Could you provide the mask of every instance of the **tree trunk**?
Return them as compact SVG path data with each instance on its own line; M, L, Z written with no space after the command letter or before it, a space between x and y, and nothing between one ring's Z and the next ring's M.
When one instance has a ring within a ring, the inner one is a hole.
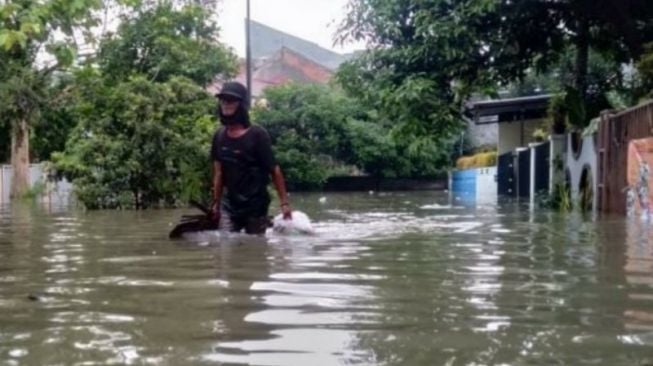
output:
M11 198L21 198L29 189L29 125L26 119L23 117L13 129L11 144L11 163L13 171L11 189Z
M575 84L574 86L578 91L584 100L585 99L587 88L588 61L589 57L589 22L587 18L583 17L578 20L578 24L576 44L576 51Z

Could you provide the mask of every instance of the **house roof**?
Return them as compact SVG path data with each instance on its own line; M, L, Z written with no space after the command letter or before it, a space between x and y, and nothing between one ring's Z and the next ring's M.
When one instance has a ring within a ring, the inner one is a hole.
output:
M531 120L545 117L547 113L549 102L552 96L551 94L539 95L504 99L468 102L465 107L465 114L469 117L477 124L484 124Z
M283 82L290 81L316 83L326 83L331 77L333 72L324 66L287 47L283 47L270 57L262 61L255 69L253 75L257 78L264 80Z
M328 82L332 75L332 71L297 52L286 47L282 48L269 57L259 60L255 66L252 75L252 95L259 96L265 87L285 84L289 82L306 83L316 83L323 84ZM242 68L238 78L244 81L246 80L245 68Z
M334 71L341 63L354 56L360 51L348 54L340 54L321 47L316 44L283 32L254 21L250 20L252 68L252 79L251 92L254 97L260 96L265 87L284 84L288 82L309 83L327 83ZM241 60L239 72L235 80L246 84L246 69L245 60ZM205 88L212 94L217 93L224 80L217 79Z
M350 58L352 54L340 54L321 47L316 44L273 28L250 19L250 45L252 58L255 59L272 55L280 49L285 47L300 53L315 62L323 65L330 69L335 69L343 62Z
M329 81L333 73L330 69L312 60L297 52L286 47L282 47L270 56L256 60L253 65L251 92L254 98L260 96L266 87L285 84L289 82L306 83L315 83L324 84ZM246 85L246 65L243 59L241 63L239 72L235 80L240 82ZM206 89L214 94L219 90L221 83L214 83Z

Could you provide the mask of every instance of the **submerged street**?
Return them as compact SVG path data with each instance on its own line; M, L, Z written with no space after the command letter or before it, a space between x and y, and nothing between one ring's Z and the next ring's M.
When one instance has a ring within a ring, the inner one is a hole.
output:
M269 232L266 238L213 233L199 234L184 240L168 241L167 232L184 210L116 211L82 212L68 208L4 207L0 208L0 363L4 365L39 364L96 365L119 364L184 364L325 365L348 364L374 365L563 364L643 365L653 362L653 264L652 225L619 217L594 220L579 214L533 211L514 203L473 207L452 206L443 192L380 194L293 194L296 209L308 213L318 234L314 236L284 236Z

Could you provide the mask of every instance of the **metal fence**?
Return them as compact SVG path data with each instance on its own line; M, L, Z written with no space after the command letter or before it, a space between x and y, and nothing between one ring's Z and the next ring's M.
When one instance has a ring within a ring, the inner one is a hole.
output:
M653 136L653 101L646 104L622 111L616 114L610 111L602 113L598 134L598 176L599 180L598 189L598 207L600 212L626 214L627 165L628 147L630 141Z

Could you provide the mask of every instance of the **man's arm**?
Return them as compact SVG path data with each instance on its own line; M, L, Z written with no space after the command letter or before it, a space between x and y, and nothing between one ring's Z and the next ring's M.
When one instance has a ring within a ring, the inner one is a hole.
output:
M278 164L273 169L271 174L273 183L277 192L281 207L284 219L292 219L292 213L288 198L284 177L280 168Z
M215 160L213 163L213 169L212 192L212 203L211 208L215 216L220 214L220 205L223 189L222 169L220 161Z

